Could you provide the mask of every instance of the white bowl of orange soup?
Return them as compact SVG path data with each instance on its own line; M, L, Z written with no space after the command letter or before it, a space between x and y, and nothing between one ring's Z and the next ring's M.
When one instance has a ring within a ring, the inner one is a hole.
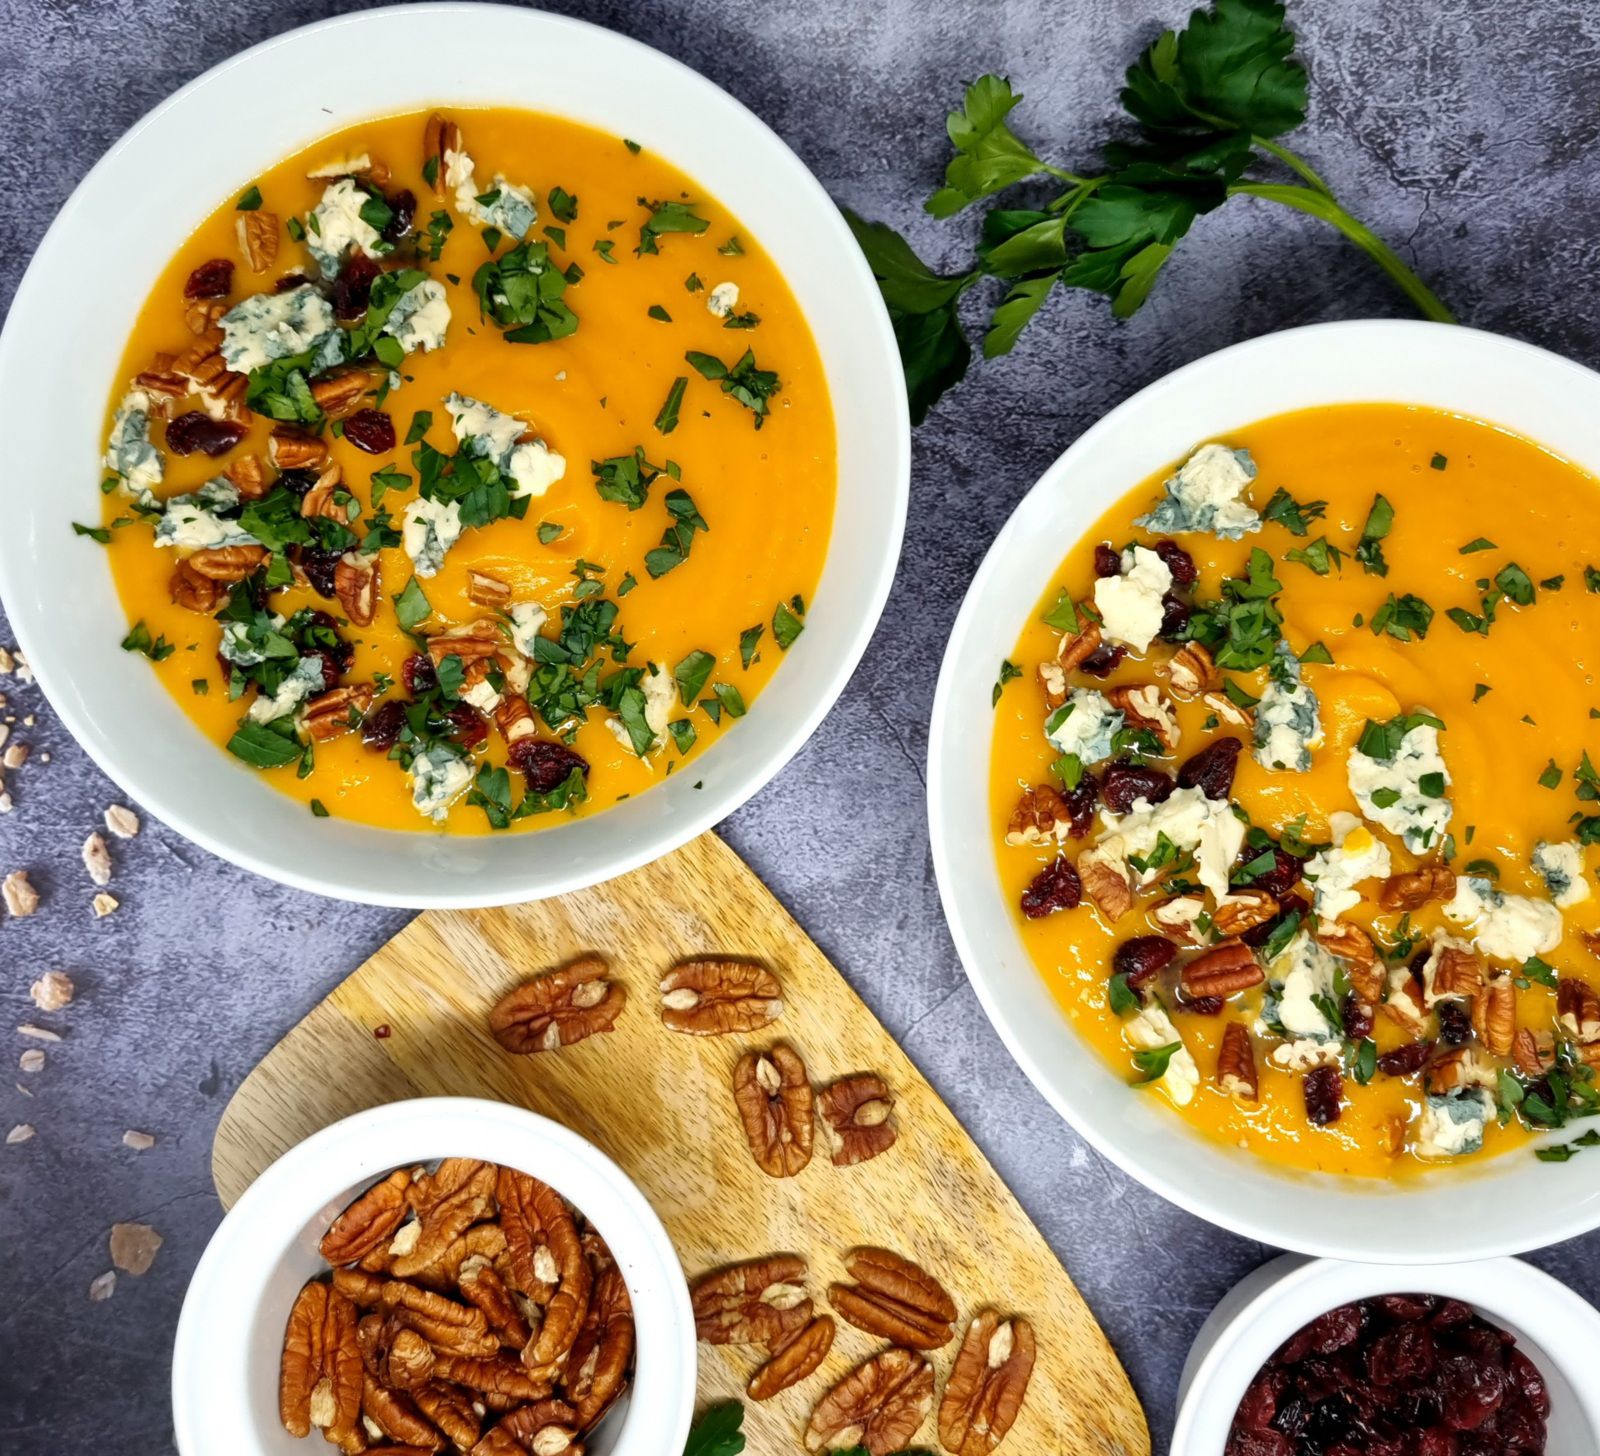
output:
M1600 898L1595 892L1600 616L1600 377L1541 350L1463 328L1373 320L1289 331L1214 354L1145 389L1082 435L1021 503L980 567L951 636L934 707L928 796L936 872L956 943L980 999L1017 1061L1065 1118L1130 1174L1195 1213L1271 1245L1374 1262L1443 1262L1539 1247L1600 1223L1600 1155L1586 1120L1600 1104Z
M70 730L128 793L201 845L270 877L329 895L405 905L486 905L555 894L604 879L665 853L736 809L793 755L843 689L881 612L898 555L908 495L909 435L895 341L872 278L839 213L800 160L754 116L703 78L645 47L582 23L504 7L445 4L342 17L268 42L203 76L151 113L96 166L61 213L20 286L0 347L0 407L16 445L0 552L0 584L20 646ZM115 218L115 256L98 251Z

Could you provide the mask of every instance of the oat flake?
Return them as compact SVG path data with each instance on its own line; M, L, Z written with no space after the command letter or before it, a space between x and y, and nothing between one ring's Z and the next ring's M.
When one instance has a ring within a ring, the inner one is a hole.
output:
M125 1131L121 1138L124 1146L137 1151L147 1150L155 1145L156 1138L145 1132L130 1129Z
M115 1271L106 1271L95 1278L90 1284L88 1290L88 1297L91 1302L102 1302L110 1298L114 1292L116 1286L117 1278Z
M112 1262L119 1270L137 1276L143 1275L150 1268L164 1239L149 1225L136 1223L119 1223L112 1226L109 1238L109 1245Z
M83 844L82 859L85 867L94 884L102 887L108 884L112 876L112 863L108 847L102 835L97 832L89 835Z
M72 1002L75 988L72 978L64 972L51 970L45 973L30 986L30 995L36 1007L41 1011L50 1012L61 1010Z
M138 815L128 808L120 805L112 805L105 810L104 819L107 828L112 834L121 839L131 839L139 833L140 823Z
M18 1025L17 1030L19 1034L33 1039L53 1043L59 1043L63 1039L60 1033L53 1030L28 1023Z
M43 1069L46 1061L45 1052L36 1048L31 1048L23 1051L19 1058L19 1066L22 1071L29 1073L34 1073Z
M18 1124L9 1131L6 1137L6 1144L11 1145L20 1144L32 1139L35 1134L35 1129L29 1124Z
M92 912L95 918L103 918L114 912L119 906L119 901L109 893L102 891L94 896L91 904Z
M0 893L10 914L14 917L19 918L31 915L36 911L39 903L39 895L29 881L27 870L17 870L8 874L0 885Z

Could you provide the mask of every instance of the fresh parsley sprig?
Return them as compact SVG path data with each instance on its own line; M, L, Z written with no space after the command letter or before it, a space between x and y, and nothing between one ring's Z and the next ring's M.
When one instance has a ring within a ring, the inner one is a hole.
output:
M1005 78L986 74L967 87L961 109L948 115L947 132L956 150L942 185L925 203L927 213L944 219L1023 182L1060 184L1043 207L991 206L984 217L974 266L953 276L933 273L892 228L848 216L888 306L906 372L913 422L920 423L939 396L964 375L972 352L956 312L960 297L986 277L1006 285L982 343L985 358L1007 353L1058 284L1106 294L1117 317L1127 318L1143 304L1172 253L1197 218L1243 195L1325 220L1369 255L1428 319L1453 323L1450 312L1394 251L1339 203L1323 177L1277 139L1301 124L1307 113L1307 72L1291 54L1296 42L1277 0L1215 0L1208 9L1193 11L1185 30L1164 32L1129 69L1120 99L1135 129L1133 139L1111 139L1101 148L1105 169L1089 176L1047 161L1012 131L1007 118L1022 98ZM1297 180L1281 182L1251 169L1285 167Z

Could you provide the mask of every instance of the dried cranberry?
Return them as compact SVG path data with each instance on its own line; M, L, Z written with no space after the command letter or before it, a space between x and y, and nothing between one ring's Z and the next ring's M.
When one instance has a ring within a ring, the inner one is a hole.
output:
M1173 780L1161 769L1118 758L1104 770L1101 782L1101 793L1106 806L1118 814L1128 813L1138 799L1154 805L1169 799L1175 787Z
M1436 1428L1423 1433L1416 1448L1417 1456L1459 1456L1459 1443L1455 1432L1441 1428Z
M1468 1324L1476 1318L1472 1308L1463 1302L1455 1299L1444 1299L1439 1305L1432 1317L1432 1323L1436 1328L1449 1329Z
M225 297L231 290L235 263L225 258L215 258L203 263L193 270L185 284L184 297L189 300L207 300Z
M1446 1357L1439 1365L1439 1386L1445 1402L1445 1424L1459 1431L1477 1430L1504 1401L1507 1383L1502 1369L1475 1356L1463 1354Z
M1514 1350L1509 1354L1508 1371L1513 1388L1521 1395L1537 1415L1545 1419L1549 1416L1551 1408L1548 1386L1542 1374L1527 1355L1519 1350Z
M1380 1055L1377 1059L1377 1068L1387 1076L1401 1077L1413 1075L1424 1067L1430 1058L1433 1047L1432 1042L1417 1042L1407 1044ZM1417 1318L1421 1316L1404 1316L1408 1318Z
M392 212L391 220L383 229L381 235L385 241L396 243L411 231L416 212L416 199L413 192L407 189L387 197L386 201Z
M1421 1320L1433 1312L1437 1302L1431 1295L1389 1294L1375 1297L1373 1302L1376 1308L1391 1319L1398 1321Z
M1101 578L1113 577L1120 574L1120 553L1108 542L1101 542L1094 547L1094 568L1096 577Z
M1501 1451L1508 1446L1542 1452L1546 1438L1545 1420L1525 1403L1507 1401L1494 1416L1495 1434L1502 1442Z
M1113 953L1113 970L1124 976L1130 986L1140 986L1169 965L1176 956L1176 948L1173 943L1156 934L1132 938L1120 944Z
M406 723L406 705L396 700L391 700L366 716L361 724L361 736L364 744L369 748L386 751L394 745Z
M364 408L355 412L345 420L343 428L344 438L359 449L370 454L386 454L396 447L397 436L391 417L385 412L371 408Z
M173 453L186 456L198 452L214 458L226 453L237 445L247 433L247 426L240 422L231 420L217 420L201 411L190 411L170 420L166 430L166 445Z
M1449 1046L1463 1045L1473 1037L1473 1029L1469 1013L1463 1005L1453 1000L1444 1000L1435 1005L1440 1027L1440 1041Z
M1231 1435L1225 1451L1225 1456L1294 1456L1294 1447L1289 1438L1276 1431L1268 1430L1237 1430Z
M275 484L288 490L297 497L302 498L311 490L316 483L317 477L315 473L305 469L292 469L281 472Z
M524 738L514 743L507 754L510 766L525 775L529 791L548 794L565 781L574 770L587 775L589 764L572 749L559 741Z
M1274 866L1250 880L1250 887L1264 892L1280 899L1301 880L1303 861L1289 853L1280 846L1274 845L1270 848L1274 858ZM1260 857L1265 851L1248 846L1245 851L1245 862L1249 863Z
M1279 1401L1289 1377L1282 1371L1269 1368L1262 1371L1247 1389L1241 1401L1235 1417L1235 1426L1251 1430L1261 1430L1270 1427L1276 1413Z
M305 652L302 656L319 658L322 665L322 685L320 691L328 691L338 686L343 672L336 654L326 649L314 648Z
M1366 1359L1367 1377L1377 1386L1389 1386L1413 1383L1423 1379L1432 1373L1435 1362L1435 1346L1431 1331L1421 1321L1411 1321L1394 1327L1379 1335L1368 1348Z
M1295 1392L1288 1395L1282 1403L1274 1420L1275 1427L1286 1435L1297 1436L1304 1430L1310 1416L1310 1405L1301 1394Z
M427 654L416 653L407 657L402 667L402 679L408 693L414 696L419 696L434 689L437 685L437 677L433 662Z
M1021 907L1025 916L1031 919L1041 918L1059 910L1076 908L1081 900L1081 882L1073 865L1064 858L1057 858L1041 870L1034 878L1021 897Z
M454 726L450 736L457 742L470 749L478 746L488 739L488 726L480 713L469 704L457 703L449 709L446 715Z
M279 294L285 293L307 284L311 281L305 274L295 271L281 276L275 281L273 291Z
M1341 1009L1345 1035L1350 1041L1359 1042L1371 1037L1375 1023L1373 1007L1353 991L1344 996Z
M1164 539L1157 542L1153 548L1155 552L1167 566L1172 576L1174 584L1180 588L1186 589L1193 586L1198 578L1198 570L1192 556L1175 542L1169 539Z
M1226 1005L1226 998L1219 996L1206 996L1189 998L1180 988L1177 1003L1179 1009L1194 1015L1209 1016L1219 1015Z
M1192 609L1189 604L1174 592L1166 592L1162 598L1163 613L1158 632L1160 639L1171 642L1182 642L1188 640Z
M1363 1310L1358 1303L1329 1310L1306 1325L1281 1348L1275 1358L1278 1364L1299 1364L1309 1356L1330 1354L1350 1344L1360 1332L1363 1322Z
M368 306L372 284L382 271L374 261L360 251L351 253L341 265L339 272L330 289L331 301L336 316L347 321L355 319L364 314Z
M1307 1119L1315 1126L1326 1126L1338 1121L1342 1111L1343 1079L1341 1072L1335 1067L1322 1066L1312 1069L1304 1078L1303 1088Z
M299 546L291 549L291 559L300 567L316 592L327 599L335 596L335 572L342 553L306 546Z
M1238 760L1243 745L1240 739L1230 736L1216 738L1185 761L1179 769L1177 779L1180 787L1200 787L1207 799L1225 801L1230 797Z
M1112 645L1103 643L1078 664L1078 671L1100 679L1107 678L1120 665L1127 655L1127 649L1121 645Z
M1076 787L1061 795L1069 813L1069 836L1075 839L1081 838L1088 833L1093 821L1099 797L1100 784L1092 774L1085 773Z

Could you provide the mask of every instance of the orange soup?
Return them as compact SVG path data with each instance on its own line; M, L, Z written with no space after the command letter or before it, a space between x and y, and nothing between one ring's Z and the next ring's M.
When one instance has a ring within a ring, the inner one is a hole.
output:
M538 827L636 795L676 771L745 713L799 633L828 548L835 489L834 429L824 373L806 322L776 265L727 210L648 147L550 116L501 109L388 117L335 133L255 179L201 225L158 278L131 336L107 413L104 540L130 625L124 646L141 652L202 733L319 813L400 829Z
M1265 420L1205 444L1116 503L1067 557L1001 674L992 765L992 825L1003 883L1031 952L1065 1014L1140 1095L1160 1095L1200 1132L1297 1168L1380 1177L1519 1147L1541 1133L1542 1158L1572 1157L1581 1118L1600 1109L1600 999L1593 990L1600 935L1591 846L1600 841L1600 778L1590 752L1600 739L1600 482L1526 440L1475 420L1395 404L1321 408Z

